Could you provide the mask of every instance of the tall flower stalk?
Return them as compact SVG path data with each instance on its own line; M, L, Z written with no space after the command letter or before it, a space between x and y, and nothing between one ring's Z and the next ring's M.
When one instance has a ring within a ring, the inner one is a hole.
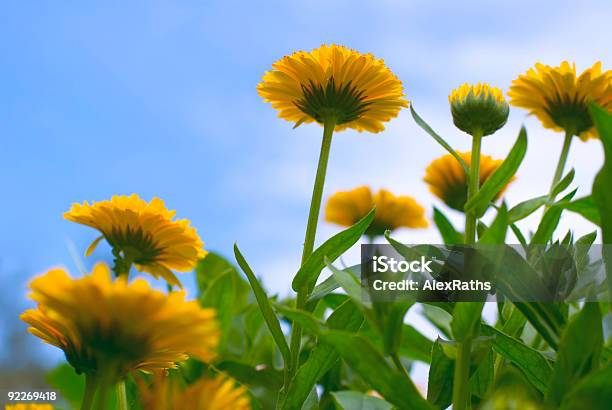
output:
M316 174L311 201L302 254L301 261L302 266L308 258L313 252L322 198L323 191L331 147L333 133L337 120L333 117L324 119L324 125L323 136ZM293 374L296 370L299 363L299 356L301 341L301 335L302 329L299 324L294 324L291 334L290 343L290 348L292 355L292 361L289 373ZM297 291L296 307L304 310L308 296L308 289L301 289Z
M563 145L553 177L549 191L548 197L549 203L555 200L554 189L557 184L561 179L565 168L572 140L574 135L571 131L566 131Z
M480 165L482 138L492 134L505 125L509 112L509 108L500 89L479 83L475 85L464 84L451 92L449 99L454 124L461 130L472 136L472 145L468 179L467 201L473 198L478 192L480 185ZM465 239L465 244L474 244L476 240L477 216L474 210L466 212Z
M334 132L350 128L358 131L381 132L384 128L383 123L398 115L401 108L409 105L403 97L402 84L383 62L370 54L363 54L345 47L331 44L322 46L309 52L300 51L285 57L273 64L273 70L267 72L257 88L260 95L279 112L279 117L295 123L295 127L305 123L317 122L323 126L323 136L311 201L301 261L302 266L313 252L328 161ZM293 323L290 343L291 363L284 363L289 370L289 380L299 365L302 330L298 323ZM305 310L310 288L297 289L296 308Z
M480 163L482 139L482 132L478 130L479 131L474 131L472 138L472 147L468 183L467 201L471 200L478 192L480 185ZM476 240L476 234L477 216L474 210L466 212L465 235L465 244L474 244Z
M506 123L509 112L509 108L500 89L481 83L474 85L465 84L452 91L449 100L454 124L461 130L472 136L472 144L468 178L467 197L468 203L478 193L480 185L480 166L482 137L493 134ZM455 362L452 403L454 410L462 410L469 408L470 398L469 373L472 340L476 335L468 334L462 336L461 341L456 341L457 354ZM478 221L478 216L475 209L466 211L465 228L465 245L472 245L476 243L476 229Z

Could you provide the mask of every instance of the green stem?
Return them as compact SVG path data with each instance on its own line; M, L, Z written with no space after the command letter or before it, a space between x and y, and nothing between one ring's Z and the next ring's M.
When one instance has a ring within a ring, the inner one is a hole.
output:
M109 392L109 388L112 388L112 385L109 384L104 382L104 380L100 380L98 391L96 403L94 407L94 409L99 410L103 410L107 408L106 404L108 397Z
M134 262L134 258L129 254L124 254L122 257L122 252L115 247L112 252L115 258L114 261L113 271L116 277L121 277L119 276L125 275L128 279L132 265Z
M482 132L475 132L473 136L471 158L469 170L470 170L468 182L468 189L467 202L474 197L478 191L480 186L480 159L482 135ZM465 244L474 244L476 240L476 232L477 218L474 210L466 213L465 240Z
M118 401L118 406L119 410L128 410L127 396L126 389L125 381L120 381L116 386L116 390Z
M83 397L80 410L91 410L93 402L98 384L96 377L93 374L90 373L86 374L84 397Z
M325 119L323 137L310 207L301 262L302 266L308 258L313 252L320 209L321 205L323 189L325 180L333 133L336 123L336 118L331 118ZM291 332L290 348L292 355L292 362L290 365L290 375L292 376L297 369L301 344L301 340L302 330L300 324L294 323ZM296 307L301 310L305 307L308 296L309 289L304 288L297 291Z
M562 149L553 178L549 192L549 203L555 200L553 193L553 191L558 182L562 179L563 173L567 160L571 143L573 139L573 133L569 131L566 131L564 142Z
M397 353L393 353L392 355L391 353L391 358L396 367L404 377L408 379L412 382L412 381L408 372L402 363L400 358L398 354Z
M469 375L471 344L472 335L457 343L457 355L455 363L453 386L453 410L464 410L470 407L470 398ZM474 132L472 139L472 145L471 158L469 170L467 202L471 199L478 193L480 186L480 161L482 137L482 132ZM476 238L477 216L474 210L466 212L465 239L465 244L472 245L476 243Z
M455 363L455 367L453 385L453 410L464 410L470 407L469 399L470 401L469 370L470 364L471 342L471 337L468 337L462 341L457 343L457 355Z

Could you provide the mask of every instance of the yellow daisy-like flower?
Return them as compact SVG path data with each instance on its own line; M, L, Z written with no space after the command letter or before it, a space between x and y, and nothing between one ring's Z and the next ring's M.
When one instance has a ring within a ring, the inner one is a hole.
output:
M176 211L168 210L161 199L155 197L149 204L134 193L130 196L113 196L111 200L91 203L75 204L63 215L68 220L89 226L98 230L102 235L92 243L87 251L88 256L103 237L113 247L113 253L117 257L115 271L119 274L126 273L132 262L139 271L145 271L156 277L163 277L169 284L180 286L180 282L172 272L172 270L183 272L193 270L198 260L206 255L201 239L188 220L173 220Z
M279 111L279 117L298 125L315 121L321 123L330 118L335 119L335 130L339 131L348 128L376 133L384 129L383 123L397 116L402 107L407 107L409 103L404 99L402 85L399 79L391 72L382 59L376 59L372 54L363 54L345 47L332 44L322 46L309 52L300 51L285 57L273 64L273 70L266 72L261 83L257 86L258 94Z
M426 173L424 180L429 186L429 190L451 208L463 212L467 197L468 184L466 175L459 162L450 154L447 154L432 161L426 169ZM480 184L482 185L497 168L502 164L503 160L496 160L487 155L481 155L480 160ZM471 163L471 152L463 152L459 154L469 167ZM507 187L507 185L496 195L495 200L499 198Z
M374 196L368 186L362 186L349 191L337 192L328 199L325 209L325 220L343 226L351 226L364 217L376 206L376 212L374 220L365 234L372 237L384 234L385 230L394 230L401 227L416 228L423 228L428 226L424 208L420 205L411 196L396 196L387 190L381 189Z
M605 109L612 110L612 70L602 71L602 63L598 62L578 76L576 74L576 66L565 61L557 67L553 67L539 63L513 81L508 93L512 105L526 109L540 120L544 127L558 131L564 131L573 135L578 135L583 141L598 137L588 110L588 103L594 102Z
M112 281L110 269L104 264L97 264L91 274L79 279L72 279L64 269L53 269L32 281L30 285L32 292L30 296L38 304L37 308L26 311L19 317L30 325L30 333L63 350L69 363L80 373L89 374L99 372L109 378L118 380L134 369L150 370L175 367L176 363L193 356L207 361L213 358L219 337L219 330L214 309L202 309L196 301L186 301L183 290L167 294L152 289L144 279L139 278L129 283L124 276Z
M175 407L176 410L223 410L227 409L244 410L250 410L251 406L246 387L242 386L237 386L234 380L224 376L219 376L214 379L202 379L188 387L185 391Z
M478 134L485 136L492 134L502 127L506 123L509 113L509 107L500 89L483 83L479 83L475 85L464 84L458 88L452 91L448 98L451 108L454 124L461 130L471 135Z
M214 378L203 377L185 389L181 388L176 378L161 372L155 372L151 385L146 385L141 378L136 378L139 389L139 396L144 410L223 410L227 409L244 410L251 410L251 404L246 387L237 385L235 381L222 373Z
M47 403L16 403L14 404L6 404L4 408L6 410L54 410L54 405Z

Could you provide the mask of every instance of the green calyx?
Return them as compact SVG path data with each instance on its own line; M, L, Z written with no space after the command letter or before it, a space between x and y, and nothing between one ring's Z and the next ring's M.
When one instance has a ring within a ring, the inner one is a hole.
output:
M492 134L505 125L509 114L509 106L507 102L502 102L498 101L492 96L484 97L469 95L464 100L451 102L451 110L454 124L461 130L471 135L482 133L482 137Z
M347 123L358 119L367 109L370 103L362 101L364 97L363 91L359 91L350 83L337 85L332 77L325 87L319 84L315 84L311 81L306 85L302 85L303 94L303 98L294 102L300 110L320 123L324 123L327 118L336 118L336 125Z
M444 193L444 197L443 200L445 204L451 208L464 213L464 207L467 200L468 192L468 188L467 184L459 185L454 186Z
M549 114L555 123L569 133L573 135L578 135L592 128L593 127L593 123L588 111L587 105L582 101L577 101L558 101L550 102L546 105L550 108Z

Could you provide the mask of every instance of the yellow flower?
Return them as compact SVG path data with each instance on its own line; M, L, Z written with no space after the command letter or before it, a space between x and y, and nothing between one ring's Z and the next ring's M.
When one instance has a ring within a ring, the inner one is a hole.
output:
M103 235L92 243L87 251L88 256L101 239L105 238L112 247L116 259L116 274L126 273L132 262L139 271L145 271L156 277L163 277L170 285L181 285L171 270L183 272L192 270L199 259L206 255L201 239L188 220L173 220L176 211L167 210L162 199L154 198L149 204L134 194L130 196L113 196L111 200L91 203L73 204L70 210L64 214L64 218L97 229Z
M6 404L4 408L6 410L54 410L54 406L52 404L44 403L17 403L13 404Z
M397 116L401 108L409 105L403 97L402 83L389 69L382 59L377 59L371 54L363 54L345 47L332 44L322 46L309 52L300 51L287 56L273 64L273 70L266 72L257 88L259 95L279 111L279 117L298 125L315 121L321 123L332 116L336 121L335 131L351 128L360 131L378 132L384 129L383 123Z
M509 108L508 104L505 100L501 90L484 83L479 83L475 85L464 84L452 91L448 98L451 108L454 124L461 130L471 135L482 132L482 136L491 135L499 129L506 123L509 113Z
M30 325L30 333L63 350L69 363L80 373L90 374L98 371L112 379L119 379L134 369L150 370L175 367L176 363L193 356L206 361L212 359L219 339L219 332L214 310L201 308L196 301L186 301L184 291L173 292L168 295L154 289L143 279L139 278L129 283L124 276L112 281L109 268L104 264L97 264L91 274L79 279L72 279L64 269L53 269L32 281L30 285L32 292L30 296L38 304L37 308L26 311L19 317Z
M608 111L612 110L612 70L602 72L601 62L597 62L577 77L575 64L570 65L566 60L557 67L553 67L539 63L513 81L508 93L512 105L526 109L540 120L544 127L558 131L565 131L573 135L577 135L584 141L590 138L599 137L588 112L588 102L595 102Z
M387 190L381 189L374 196L368 186L362 186L349 191L337 192L328 199L325 209L325 220L343 226L351 226L370 212L372 208L376 206L375 218L365 234L372 237L383 234L387 229L394 230L401 227L416 228L422 228L428 226L424 208L411 197L407 196L396 196Z
M139 389L139 396L144 410L223 410L227 409L244 410L251 410L251 405L247 388L243 386L238 386L234 380L225 375L221 374L214 378L202 378L190 385L185 389L181 389L177 379L171 375L160 372L156 372L150 385L146 385L141 378L136 378Z
M436 196L452 208L463 212L465 204L467 200L467 178L463 169L458 161L451 154L447 154L432 161L426 169L426 173L424 180L429 186L429 190ZM480 184L482 185L497 168L502 164L503 160L496 160L487 155L481 155L480 160ZM459 154L469 167L471 163L471 152L463 152ZM496 195L495 199L499 198L507 187L507 185Z

